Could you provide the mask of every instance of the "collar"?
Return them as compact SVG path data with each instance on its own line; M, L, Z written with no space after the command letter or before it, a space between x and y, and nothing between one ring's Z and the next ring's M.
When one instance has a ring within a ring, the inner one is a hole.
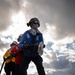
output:
M37 29L30 29L29 32L34 36L38 33L42 33Z

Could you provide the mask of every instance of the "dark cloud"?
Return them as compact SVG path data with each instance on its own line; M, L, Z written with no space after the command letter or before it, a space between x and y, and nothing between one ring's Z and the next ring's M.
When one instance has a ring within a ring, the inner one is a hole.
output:
M62 74L67 75L74 75L75 73L75 62L69 61L67 58L67 56L61 56L56 59L58 60L54 60L49 63L45 62L47 63L44 63L44 65L45 69L49 69L45 71L47 72L47 75L51 75L49 74L54 75L64 75ZM55 72L54 70L51 74L51 69L55 70ZM49 60L51 60L50 57Z
M59 57L57 61L54 61L51 63L55 69L61 69L70 68L69 64L69 60L68 60L64 57L60 57L60 59Z
M75 20L74 22L75 18L75 13L74 15L75 11L75 1L73 0L25 0L26 3L27 1L25 8L23 7L22 9L22 3L24 3L24 0L0 0L0 31L2 31L6 29L10 24L11 16L13 12L18 12L18 11L23 9L24 13L25 11L26 16L28 19L32 17L36 17L34 16L38 17L41 22L41 28L42 30L46 30L46 26L45 23L49 23L51 26L52 24L56 26L56 32L55 30L56 34L56 38L58 39L63 38L67 36L71 36L69 37L75 36L74 34L75 28Z
M61 56L56 59L57 60L51 59L51 57L47 58L53 61L50 61L50 65L49 63L44 63L45 68L50 68L54 69L59 70L70 68L71 68L72 65L70 65L71 61L70 63L68 59L65 59L68 57L64 56ZM73 64L74 66L74 63Z
M57 71L52 73L51 75L74 75L75 73L75 72L71 70L72 71L69 70L67 71ZM49 75L50 75L50 73L46 74ZM70 73L69 74L69 72L70 72Z
M11 20L11 16L13 12L18 12L20 10L22 2L20 1L22 0L0 0L0 31L2 31L8 28L11 23L10 20Z
M39 18L42 24L43 24L41 28L45 30L45 23L50 23L51 26L52 23L55 24L56 27L57 39L63 38L67 36L71 36L69 37L75 36L74 31L75 33L75 24L74 26L75 22L74 19L75 21L75 13L74 15L75 11L75 1L73 0L26 0L30 3L27 4L27 8L25 9L27 14L30 15L27 17L34 17L35 16Z

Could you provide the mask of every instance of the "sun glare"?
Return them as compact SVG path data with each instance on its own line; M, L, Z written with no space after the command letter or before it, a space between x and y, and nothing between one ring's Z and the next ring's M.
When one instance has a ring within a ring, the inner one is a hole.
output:
M18 14L14 14L11 18L11 20L13 23L14 24L25 24L26 20L26 19L23 12L20 11Z
M26 23L26 19L25 15L21 10L18 14L14 14L11 18L12 26L11 24L10 30L14 33L11 33L15 36L13 37L17 37L19 34L24 33L24 32L27 28Z
M12 41L16 39L19 35L24 33L25 31L29 29L29 27L27 27L26 22L27 24L26 16L25 18L25 13L24 13L21 11L16 14L13 14L11 18L11 24L8 29L8 30L3 32L2 34L5 36L9 35L10 36L12 37Z

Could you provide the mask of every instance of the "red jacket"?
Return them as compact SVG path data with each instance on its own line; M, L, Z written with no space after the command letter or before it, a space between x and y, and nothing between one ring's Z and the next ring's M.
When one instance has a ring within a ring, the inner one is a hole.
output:
M16 64L20 64L21 59L23 55L23 53L18 54L15 58L15 62ZM17 43L12 49L11 52L11 54L15 54L13 53L20 51L18 50L22 50L21 49Z

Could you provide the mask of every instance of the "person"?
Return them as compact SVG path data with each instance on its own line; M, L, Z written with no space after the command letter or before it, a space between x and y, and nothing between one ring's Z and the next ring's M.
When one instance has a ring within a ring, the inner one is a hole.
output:
M15 56L15 65L16 63L15 67L16 75L20 75L19 70L19 66L21 59L23 55L23 52L19 46L18 43L12 48L11 53L11 55L15 53L16 53L21 50L21 52ZM22 34L20 34L17 40L19 43L22 37Z
M6 74L7 75L11 75L12 72L12 75L15 75L15 58L13 57L6 60L5 59L12 54L10 54L12 48L13 48L16 43L16 41L14 41L14 42L10 44L10 46L11 48L7 50L3 56L3 58L5 62L4 70Z
M39 18L31 18L29 22L28 24L27 22L27 26L30 26L30 29L25 32L24 33L22 36L22 38L19 44L20 48L24 48L24 56L22 58L20 65L20 75L27 75L27 71L29 64L31 61L35 63L33 64L35 64L39 75L46 75L44 70L43 63L42 65L43 60L39 53L38 49L38 45L40 45L41 41L44 46L44 43L42 33L37 29L40 27L40 23L38 19Z

